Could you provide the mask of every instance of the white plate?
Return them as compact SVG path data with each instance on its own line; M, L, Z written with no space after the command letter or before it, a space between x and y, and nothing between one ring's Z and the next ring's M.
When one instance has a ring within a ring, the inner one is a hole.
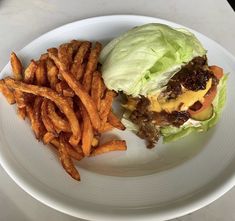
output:
M70 178L64 171L53 152L47 147L36 141L28 124L17 117L15 106L9 106L1 94L0 103L0 160L2 165L15 182L31 195L47 205L68 214L78 217L91 220L163 220L173 218L191 212L208 204L222 195L234 185L235 177L235 150L234 146L235 140L234 132L235 112L235 107L234 103L235 91L234 87L235 79L233 72L235 68L235 58L214 41L195 31L191 30L199 39L208 51L209 63L218 65L224 68L225 72L230 72L228 84L228 99L221 119L217 126L207 133L191 135L180 141L165 145L159 144L156 149L149 150L145 148L143 141L138 138L130 132L114 132L127 140L128 148L127 152L112 153L91 159L87 159L77 164L83 180L79 183ZM26 63L32 58L36 58L48 48L73 39L86 39L106 42L135 26L153 22L163 23L176 27L184 27L177 24L156 18L125 15L114 15L87 19L75 22L58 28L43 35L29 44L19 52L20 58ZM1 73L1 77L7 75L11 72L9 63Z

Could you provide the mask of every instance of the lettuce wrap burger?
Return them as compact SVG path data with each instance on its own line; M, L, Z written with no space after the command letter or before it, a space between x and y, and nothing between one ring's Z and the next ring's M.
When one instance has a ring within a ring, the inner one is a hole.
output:
M185 136L194 131L206 131L217 123L226 98L226 82L227 76L223 73L223 69L217 66L208 66L206 51L196 37L190 32L184 29L175 29L163 24L153 23L134 28L108 43L102 51L100 59L102 66L103 79L108 88L122 93L125 97L125 102L123 105L126 110L122 120L126 127L136 132L138 136L146 140L149 148L153 147L161 135L164 142L169 142Z

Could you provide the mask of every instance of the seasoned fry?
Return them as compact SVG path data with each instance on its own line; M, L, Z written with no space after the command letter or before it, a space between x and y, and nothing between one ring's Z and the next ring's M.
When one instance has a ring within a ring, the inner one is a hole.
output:
M56 112L54 103L50 101L48 101L47 106L48 116L57 130L67 132L71 132L71 128L69 122L58 115Z
M27 83L32 84L34 80L35 74L36 68L37 70L37 65L35 61L33 60L32 60L29 65L25 70L24 75L24 82Z
M107 122L107 118L110 111L112 107L113 98L117 95L116 94L114 91L108 90L107 91L105 97L101 102L100 113L100 118L102 119L101 124L101 131L103 126L104 128L105 123Z
M10 58L11 65L14 78L17 80L22 80L22 68L23 70L21 62L17 56L14 52L12 52Z
M43 143L46 144L50 143L55 137L55 134L50 132L48 132L44 134L43 139Z
M92 42L73 40L68 43L60 45L59 48L49 48L46 53L42 54L37 61L32 60L23 73L23 68L21 62L13 51L11 55L11 64L14 77L7 77L0 81L0 90L7 99L10 104L16 103L18 116L23 119L28 118L36 138L46 144L51 144L56 150L63 167L70 176L76 180L80 180L80 175L74 164L73 159L79 161L85 157L94 156L111 151L126 150L126 145L125 141L119 140L112 140L100 145L100 139L102 142L102 133L112 130L115 127L124 131L125 127L112 111L112 103L116 93L107 89L101 76L101 66L98 62L99 55L101 50L101 44L97 41L92 49Z
M92 81L91 96L99 112L100 109L100 107L102 92L102 81L101 74L97 71L95 72L94 72L93 76Z
M18 108L17 111L18 116L22 119L25 120L26 116L26 109L24 108Z
M73 50L73 56L75 54L81 45L82 43L82 41L76 40L72 40L70 43L71 46Z
M53 134L55 135L53 136L57 135L57 133L54 127L54 125L51 120L48 114L48 102L49 100L45 98L44 97L41 107L41 115L43 123L47 131Z
M45 53L41 55L39 60L42 61L46 61L47 60L49 56L48 57L48 53Z
M96 42L95 47L92 49L90 54L89 57L86 69L86 71L83 78L83 84L86 91L89 92L91 87L92 77L93 72L95 71L97 66L100 52L101 52L102 46L99 42Z
M81 67L86 54L89 50L91 46L91 43L87 41L86 41L82 43L75 56L74 59L71 69L71 73L74 75L77 80L79 80L81 77L81 73L78 73L81 72L81 69L80 71L78 70L82 68Z
M73 149L74 148L70 146L69 143L66 142L66 144L67 150L70 156L71 157L76 160L80 161L83 157L84 159L84 156L82 152L77 152ZM59 139L57 138L55 138L49 142L58 150L60 145L61 145Z
M63 44L59 46L58 53L58 57L61 63L62 63L65 70L69 70L72 63L73 55L73 49L70 43L65 43L67 44Z
M79 143L81 137L81 133L79 123L73 110L66 99L58 94L56 92L49 88L26 84L21 82L18 82L8 77L4 79L4 80L7 85L8 86L13 89L17 89L27 93L30 93L44 97L56 103L60 110L64 113L68 120L70 124L73 135L71 137L69 142L73 145L75 145Z
M0 80L0 92L2 92L2 93L5 97L9 104L14 104L16 102L15 99L13 92L6 86L3 80Z
M108 115L108 122L114 127L121 130L125 130L125 127L115 114L111 111L110 111Z
M61 137L60 140L60 145L58 147L59 157L62 165L66 171L70 176L76 180L80 181L80 175L76 168L75 167L71 158L65 145L66 145L63 139Z
M109 131L115 128L108 122L104 122L106 123L101 127L99 131L100 133L104 133Z
M12 93L14 93L15 100L17 104L18 107L20 108L24 108L26 106L24 98L24 95L22 91L16 90Z
M56 54L50 52L49 50L49 57L54 60L55 63L59 68L64 79L73 90L77 96L78 96L85 107L88 113L92 124L94 128L94 129L98 130L100 127L100 120L97 108L89 95L83 88L83 87L75 78L71 73L64 70L63 67L63 66L57 57Z
M24 120L26 116L26 111L25 106L26 106L23 92L19 91L20 90L16 90L12 93L14 93L16 103L18 107L17 112L19 117Z
M46 63L47 71L47 77L50 84L50 87L55 90L56 86L56 84L57 84L59 80L58 79L58 71L59 73L58 69L54 63L51 59L47 59Z
M47 78L45 65L45 61L39 61L38 64L35 75L36 75L37 86L38 85L40 85L45 86L47 83Z
M42 97L38 97L40 96L36 97L35 102L34 100L33 111L33 119L32 128L34 132L37 139L40 140L41 140L45 132L45 128L42 121L41 116L41 109L42 101L43 101Z
M126 142L123 140L114 140L110 141L97 147L91 154L90 156L94 156L109 152L114 151L123 151L127 149Z
M82 77L84 74L86 66L86 63L84 63L79 66L75 77L77 81L78 80L79 81Z
M90 154L92 142L94 134L93 135L93 130L88 113L87 112L83 105L80 105L81 113L83 121L82 134L82 149L85 156L89 156Z

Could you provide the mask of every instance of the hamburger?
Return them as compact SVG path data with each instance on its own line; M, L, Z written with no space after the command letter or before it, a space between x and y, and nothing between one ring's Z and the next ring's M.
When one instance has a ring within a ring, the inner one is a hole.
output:
M163 24L152 23L133 28L125 33L109 42L101 52L100 61L102 65L103 80L108 88L121 93L125 98L123 105L125 111L122 121L128 129L135 131L138 136L146 140L148 149L153 147L162 135L164 142L168 142L173 141L185 136L194 131L206 131L217 123L226 99L226 85L227 75L223 74L223 69L217 66L208 66L207 53L198 39L190 31L180 28L173 28Z

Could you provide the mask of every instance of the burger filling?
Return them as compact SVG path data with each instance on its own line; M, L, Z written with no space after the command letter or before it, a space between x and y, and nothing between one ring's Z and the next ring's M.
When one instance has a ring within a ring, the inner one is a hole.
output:
M131 111L130 120L139 127L138 136L146 140L148 148L152 148L158 140L160 136L160 127L171 125L179 127L189 120L190 116L190 111L198 111L202 106L202 104L206 96L211 93L211 91L216 89L218 82L218 80L208 66L206 56L202 57L197 57L181 68L181 70L174 75L165 86L163 90L155 94L150 95L146 97L143 96L139 97L134 97L128 96L127 99L128 100L124 107Z

